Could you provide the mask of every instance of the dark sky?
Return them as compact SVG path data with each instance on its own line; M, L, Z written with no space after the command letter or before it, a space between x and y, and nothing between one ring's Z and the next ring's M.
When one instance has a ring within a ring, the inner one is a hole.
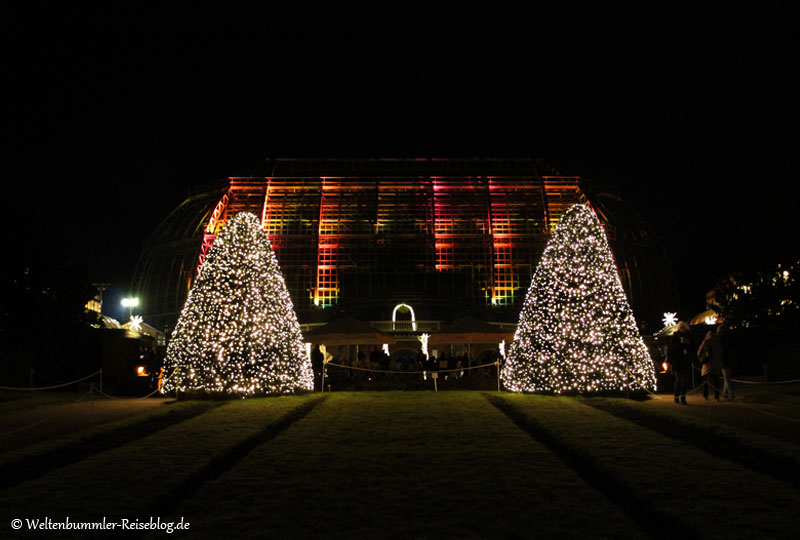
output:
M798 89L795 81L797 40L788 12L694 12L543 8L534 11L456 12L259 12L84 12L63 10L17 14L7 17L4 110L10 137L6 188L6 235L20 241L9 245L85 266L94 280L111 282L117 294L125 293L143 243L162 219L184 199L188 188L255 170L266 156L375 157L542 157L564 172L591 178L631 201L666 240L687 305L702 308L702 294L728 271L772 265L798 255L791 191L797 180Z

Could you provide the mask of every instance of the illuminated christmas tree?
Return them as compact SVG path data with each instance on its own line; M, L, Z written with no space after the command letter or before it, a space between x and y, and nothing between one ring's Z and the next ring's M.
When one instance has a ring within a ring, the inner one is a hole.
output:
M215 240L190 291L167 350L162 391L201 392L216 394L254 395L290 393L313 388L313 372L303 344L303 339L290 297L269 241L256 216L249 213L240 213L230 218Z
M656 382L654 365L638 331L634 317L621 284L605 234L595 213L586 205L575 205L567 211L554 231L537 267L520 315L518 327L501 375L505 388L517 392L575 393L634 390L643 388L655 389Z

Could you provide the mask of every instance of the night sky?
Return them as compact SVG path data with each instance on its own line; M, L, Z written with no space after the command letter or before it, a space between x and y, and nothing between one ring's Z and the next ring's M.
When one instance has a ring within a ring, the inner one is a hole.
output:
M708 12L573 10L542 8L534 11L456 12L319 12L303 11L217 13L39 11L5 16L4 115L9 136L4 205L7 253L30 253L86 268L92 280L112 283L111 298L125 294L142 246L159 222L184 200L188 188L255 171L266 157L542 157L562 172L589 178L634 204L665 241L674 263L686 311L703 309L703 295L727 272L771 267L798 255L792 187L797 183L798 88L794 76L799 43L788 12Z

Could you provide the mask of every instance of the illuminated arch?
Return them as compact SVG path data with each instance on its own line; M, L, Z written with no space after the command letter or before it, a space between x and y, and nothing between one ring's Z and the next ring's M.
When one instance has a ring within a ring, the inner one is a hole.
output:
M395 330L396 314L399 308L404 307L408 309L411 314L412 330L415 331L417 330L415 315L414 311L412 307L404 303L400 303L394 307L392 314L392 329Z

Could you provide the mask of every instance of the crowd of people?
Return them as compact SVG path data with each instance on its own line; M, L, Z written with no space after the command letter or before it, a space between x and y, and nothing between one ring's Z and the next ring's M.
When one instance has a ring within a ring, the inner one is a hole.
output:
M360 383L382 380L404 381L425 380L437 372L442 379L455 380L465 377L473 377L490 378L496 375L496 369L492 364L499 357L495 350L489 357L481 356L482 365L478 366L465 350L460 354L437 351L427 356L420 351L415 354L401 354L392 359L382 348L375 346L365 351L360 348L355 355L350 347L341 348L333 355L328 351L324 352L317 346L312 351L311 357L317 389L321 383L325 355L328 354L328 364L325 375L327 381L338 382L338 387L347 387Z
M400 354L393 359L382 347L375 346L355 352L349 347L341 347L333 355L317 346L313 350L311 356L316 388L321 388L323 368L327 383L343 388L375 381L422 381L436 373L443 379L456 380L465 377L489 378L496 377L495 360L503 360L495 350L491 356L482 356L480 365L466 353L466 348L459 354L436 351L428 357L420 351L415 354ZM666 348L666 361L669 372L674 376L674 403L687 405L687 394L694 390L695 375L699 375L703 397L707 400L712 396L714 400L735 400L732 378L734 357L723 325L713 330L708 330L702 340L694 339L688 324L682 321L677 326Z
M686 398L693 369L698 370L701 378L701 386L704 399L708 400L711 394L719 402L721 395L724 400L734 400L735 396L732 383L733 356L727 342L727 336L724 326L717 327L716 331L709 330L696 350L689 325L682 321L677 324L675 333L671 336L667 349L666 363L674 377L674 403L687 404ZM724 380L721 386L720 376Z

